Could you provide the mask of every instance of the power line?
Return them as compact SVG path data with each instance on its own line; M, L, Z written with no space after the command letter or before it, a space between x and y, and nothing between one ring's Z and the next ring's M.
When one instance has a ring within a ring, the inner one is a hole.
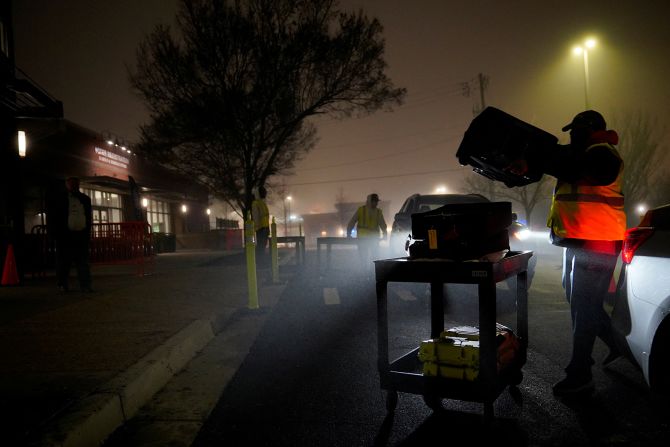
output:
M409 153L413 153L431 148L449 141L460 136L453 136L436 142L413 148L376 157L369 158L361 160L345 162L336 164L300 169L299 172L325 169L359 164L393 157Z
M380 138L366 139L351 143L346 143L323 146L318 146L313 150L319 152L337 148L348 147L373 143L382 143L388 141L397 141L402 138L408 138L430 134L458 129L462 130L466 126L459 124L455 124L453 125L445 126L407 134L392 135ZM463 133L459 132L458 137Z
M304 186L321 184L336 183L340 183L362 181L390 178L406 177L410 176L423 175L440 174L448 172L454 172L462 170L462 168L454 168L452 169L447 169L432 171L428 171L412 173L378 176L371 176L360 178L355 178L332 180L328 180L312 182L295 183L287 184L287 186L295 187L298 186Z
M398 113L418 107L440 101L444 101L445 98L452 97L462 96L463 92L462 83L451 85L431 90L420 90L419 93L414 96L408 93L408 100L402 104L393 108L394 113ZM318 124L321 127L327 127L337 124L331 120Z

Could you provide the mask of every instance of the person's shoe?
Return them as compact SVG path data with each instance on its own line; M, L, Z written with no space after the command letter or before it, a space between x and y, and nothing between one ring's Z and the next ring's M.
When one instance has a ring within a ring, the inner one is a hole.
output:
M603 367L606 367L614 362L619 359L622 355L620 351L615 348L610 350L608 354L603 361L602 364Z
M581 394L593 391L595 389L595 385L591 377L583 376L572 376L568 375L567 377L554 385L552 389L555 396L564 396Z

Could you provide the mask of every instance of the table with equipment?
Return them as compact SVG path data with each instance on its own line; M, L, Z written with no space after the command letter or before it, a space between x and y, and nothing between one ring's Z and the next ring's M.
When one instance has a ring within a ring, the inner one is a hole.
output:
M493 404L503 390L509 385L518 385L523 377L521 368L525 363L528 343L527 266L533 251L510 252L498 262L469 261L458 262L445 259L420 259L398 258L375 261L378 329L378 367L381 388L387 391L386 405L389 412L394 411L398 401L398 392L402 392L423 395L426 404L435 410L440 409L442 398L484 403L484 419L488 421L493 417ZM447 283L474 284L478 285L479 351L479 375L474 381L427 376L423 375L421 362L418 358L418 347L391 362L389 358L389 342L387 296L388 282L408 282L429 283L431 291L431 309L430 338L438 338L444 329L444 297L443 286ZM517 310L516 334L519 340L519 356L514 366L498 371L496 337L496 284L512 276L517 276L516 300Z

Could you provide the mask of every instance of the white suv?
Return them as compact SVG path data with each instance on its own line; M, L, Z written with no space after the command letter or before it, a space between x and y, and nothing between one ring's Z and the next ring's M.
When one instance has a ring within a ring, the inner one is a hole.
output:
M640 367L648 384L654 394L670 397L670 204L647 211L638 227L627 230L622 253L623 266L617 289L617 296L612 315L612 323L621 345L630 358Z

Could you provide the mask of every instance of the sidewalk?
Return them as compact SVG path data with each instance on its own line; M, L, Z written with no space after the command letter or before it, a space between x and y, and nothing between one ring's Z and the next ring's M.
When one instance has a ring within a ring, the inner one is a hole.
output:
M232 320L259 314L276 303L285 286L262 284L259 271L259 310L248 310L246 274L243 254L238 252L186 251L159 255L145 276L137 277L135 266L93 266L93 293L86 294L73 291L66 294L57 293L53 275L41 278L27 277L23 287L0 287L0 427L4 445L96 445L132 415L220 331Z

